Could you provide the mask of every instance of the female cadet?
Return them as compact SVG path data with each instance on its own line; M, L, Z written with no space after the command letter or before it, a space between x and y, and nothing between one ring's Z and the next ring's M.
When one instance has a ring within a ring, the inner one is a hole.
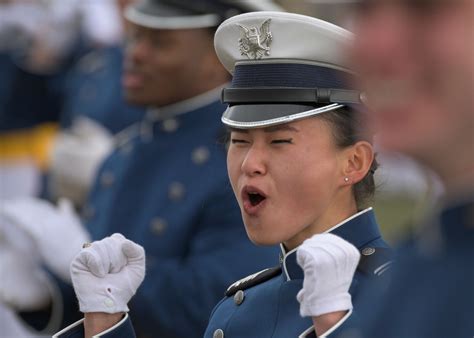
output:
M361 94L348 86L352 74L347 69L343 55L351 40L350 33L327 22L295 14L260 12L237 16L224 22L216 32L215 41L216 52L226 69L233 74L232 87L223 91L223 101L230 105L221 119L230 129L230 140L227 159L229 178L239 204L249 238L258 245L281 244L282 253L280 266L257 273L231 285L211 316L205 337L285 337L308 336L314 332L307 317L312 316L318 336L332 332L351 315L351 294L357 300L357 289L368 280L368 276L382 273L389 260L389 251L381 237L371 208L362 208L375 189L373 175L377 165L368 133L362 130L363 114L358 106ZM361 262L353 280L360 253L365 257Z
M361 131L362 114L357 109L360 95L346 84L351 75L342 56L351 39L350 33L334 25L309 17L287 13L255 12L234 17L223 23L216 32L215 43L217 53L222 63L233 76L232 86L222 92L223 101L229 104L221 120L231 129L228 153L228 172L232 187L239 203L248 236L257 245L281 244L282 253L279 266L255 274L237 282L229 287L224 298L213 311L205 337L287 337L308 336L314 331L310 317L314 317L317 335L328 334L352 316L351 294L357 308L357 288L382 272L387 263L387 247L380 234L371 208L362 208L374 188L373 175L376 165L369 136ZM83 249L72 265L72 277L82 310L86 315L86 335L99 332L118 322L113 328L107 330L107 336L117 336L131 328L129 319L116 312L129 310L126 305L143 278L143 253L118 234ZM113 294L114 289L127 291Z

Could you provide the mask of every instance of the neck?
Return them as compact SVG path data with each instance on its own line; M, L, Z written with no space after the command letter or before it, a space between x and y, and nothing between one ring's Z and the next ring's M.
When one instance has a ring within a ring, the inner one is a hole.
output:
M200 70L198 74L194 74L195 79L191 81L188 88L187 95L181 99L183 100L191 98L213 90L214 88L221 87L227 84L231 79L230 75L221 64L218 60L214 53L212 53L212 57L202 64L201 65ZM197 80L202 78L202 81Z
M331 204L322 215L321 215L308 226L289 240L283 243L287 250L291 250L302 244L306 239L310 238L314 235L324 233L336 225L353 215L357 213L357 206L354 198L352 192L349 194L344 194L348 197L341 199L339 199Z

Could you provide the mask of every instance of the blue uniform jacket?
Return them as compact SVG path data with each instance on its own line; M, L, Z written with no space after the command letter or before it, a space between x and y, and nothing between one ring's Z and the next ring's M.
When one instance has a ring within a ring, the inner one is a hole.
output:
M238 281L227 288L226 297L214 308L204 338L286 338L315 336L311 319L299 317L299 305L296 296L302 285L304 274L296 261L296 249L280 255L280 265L275 268L267 269ZM387 257L387 245L381 237L372 209L367 209L349 219L332 229L331 233L339 236L349 241L361 250L363 258L356 273L350 289L354 304L354 310L358 311L359 295L359 288L375 277L382 274L388 265ZM112 329L107 331L107 337L114 338L120 338L119 330L125 331L133 338L133 330L130 319L125 319ZM352 316L344 318L343 326L352 322ZM160 336L152 331L149 335ZM83 330L79 325L75 330Z
M296 298L297 293L301 290L304 276L303 271L296 262L296 249L282 255L280 262L280 267L274 270L273 277L270 269L233 284L228 290L227 295L214 309L204 337L209 338L239 338L243 337L254 338L284 338L304 336L313 334L311 318L302 318L299 313L299 304ZM372 209L368 209L347 220L330 231L348 241L361 250L362 255L371 255L388 247L381 237ZM355 309L357 312L358 296L358 289L371 279L374 268L374 263L379 266L378 262L371 261L370 266L357 270L350 289Z
M233 281L270 264L274 259L277 248L258 248L249 241L242 222L240 212L227 177L225 147L221 139L224 134L219 118L225 107L217 101L218 92L214 91L161 110L150 111L144 121L131 127L117 135L117 147L100 169L88 203L84 210L85 222L94 239L100 239L117 231L145 247L146 253L146 278L129 306L134 314L133 321L140 337L202 337L213 307L218 302L228 285Z
M398 259L392 270L392 281L388 290L384 292L380 303L367 303L363 308L364 319L362 327L358 333L362 338L420 338L449 337L458 338L474 336L474 193L470 198L460 203L452 204L441 212L439 216L427 222L419 238L409 240L398 248ZM340 338L345 337L343 331Z

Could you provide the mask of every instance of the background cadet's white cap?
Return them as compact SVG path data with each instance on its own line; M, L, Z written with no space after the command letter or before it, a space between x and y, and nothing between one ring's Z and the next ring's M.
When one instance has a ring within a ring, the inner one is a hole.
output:
M352 39L351 33L337 26L315 18L290 13L276 12L255 12L235 16L222 23L215 34L215 49L222 64L233 75L232 86L223 90L222 101L230 105L221 118L224 124L237 128L255 128L284 123L340 108L346 105L356 105L360 103L360 93L351 89L349 84L351 75L346 58L346 49L350 46Z
M126 8L124 13L127 20L137 25L154 29L191 29L198 28L217 27L220 23L226 19L239 14L252 11L272 10L273 11L282 11L283 9L271 0L165 0L141 0Z

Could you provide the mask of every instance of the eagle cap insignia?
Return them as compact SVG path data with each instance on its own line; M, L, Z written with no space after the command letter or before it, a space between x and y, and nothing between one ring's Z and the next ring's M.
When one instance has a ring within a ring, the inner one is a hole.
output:
M239 44L239 49L242 56L246 56L250 59L260 59L264 56L270 56L270 45L273 39L272 34L270 31L270 25L271 19L269 18L263 22L260 28L255 26L251 27L246 27L240 24L237 25L242 29L241 34L242 32L241 38L238 40Z

